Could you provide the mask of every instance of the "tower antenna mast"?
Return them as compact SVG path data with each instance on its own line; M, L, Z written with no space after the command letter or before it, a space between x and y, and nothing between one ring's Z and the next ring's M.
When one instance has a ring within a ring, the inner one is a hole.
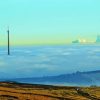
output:
M8 44L8 55L10 55L10 35L9 26L7 32Z

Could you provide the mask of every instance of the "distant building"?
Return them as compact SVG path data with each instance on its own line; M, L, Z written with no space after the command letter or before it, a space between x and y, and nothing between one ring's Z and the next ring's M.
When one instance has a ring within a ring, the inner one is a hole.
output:
M96 41L96 43L100 43L100 35L98 35Z

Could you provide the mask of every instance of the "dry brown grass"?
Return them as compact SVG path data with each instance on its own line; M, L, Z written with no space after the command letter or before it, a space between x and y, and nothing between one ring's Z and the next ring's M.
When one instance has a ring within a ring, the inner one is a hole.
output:
M13 83L1 82L0 85L0 100L90 100L89 98L80 94L76 91L76 87L69 87L57 86L53 86L39 85L35 85L21 84ZM89 88L81 88L82 91L89 94L91 96L95 98L97 99L95 100L99 100L100 98L100 88L98 87L93 87Z

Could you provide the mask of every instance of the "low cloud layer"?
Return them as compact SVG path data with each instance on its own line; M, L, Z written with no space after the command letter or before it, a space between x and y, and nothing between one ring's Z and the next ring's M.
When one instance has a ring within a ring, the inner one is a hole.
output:
M98 46L45 46L41 47L37 46L39 47L20 47L12 48L11 51L11 55L9 56L6 55L5 49L4 47L0 52L0 73L3 73L4 77L28 77L41 76L52 75L56 75L66 73L71 73L77 71L95 70L98 70L100 66L100 47ZM4 49L4 51L2 50Z

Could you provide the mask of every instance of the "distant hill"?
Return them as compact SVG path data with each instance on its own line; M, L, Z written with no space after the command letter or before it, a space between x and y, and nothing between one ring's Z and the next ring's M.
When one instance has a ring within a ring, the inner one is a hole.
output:
M100 86L100 70L96 71L92 71L84 72L78 72L70 74L65 74L56 76L52 76L40 77L24 78L21 78L13 79L13 81L23 82L28 83L44 84L55 84L70 85L84 85L82 86L87 85L85 86L90 85L96 85Z
M71 42L73 43L80 43L79 40L75 40L73 41Z
M100 43L100 35L98 35L96 41L96 43Z

